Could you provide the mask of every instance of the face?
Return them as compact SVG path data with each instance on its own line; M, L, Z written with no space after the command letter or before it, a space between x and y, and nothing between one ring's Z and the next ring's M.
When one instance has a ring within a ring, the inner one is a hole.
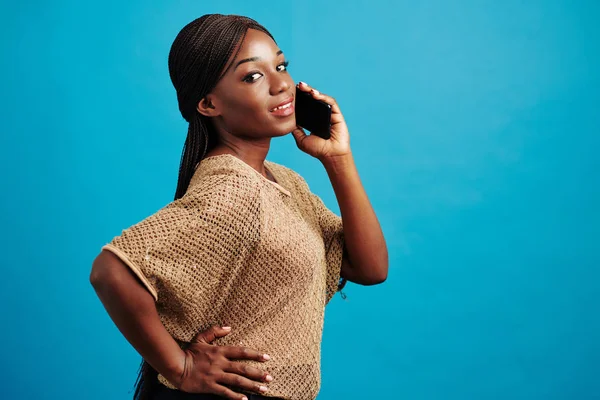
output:
M202 100L198 106L198 111L213 118L213 121L221 133L225 132L237 137L257 139L281 136L291 132L296 126L294 109L295 103L295 85L287 70L287 63L282 52L273 40L266 34L257 30L249 29L236 57L231 63L231 67L221 79L213 91ZM277 109L281 104L285 107Z

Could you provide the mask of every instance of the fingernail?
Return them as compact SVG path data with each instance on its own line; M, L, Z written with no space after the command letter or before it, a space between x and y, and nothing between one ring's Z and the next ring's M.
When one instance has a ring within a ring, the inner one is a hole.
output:
M268 388L265 386L260 386L259 390L262 392L264 392L268 391Z
M266 378L267 381L270 382L274 379L273 378L271 375L267 375Z
M270 360L271 357L267 354L264 354L263 357L263 359L268 360Z
M307 85L305 82L301 81L299 81L299 85Z
M314 89L312 89L311 92L316 95L319 95L320 93L318 90Z
M231 330L231 327L227 326L228 327L222 327L222 329L227 330Z
M244 396L243 398L242 396L242 400L248 400L248 398Z

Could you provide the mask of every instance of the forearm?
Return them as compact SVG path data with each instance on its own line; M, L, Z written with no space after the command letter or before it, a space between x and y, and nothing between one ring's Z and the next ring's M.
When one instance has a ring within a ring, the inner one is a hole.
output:
M91 283L109 315L120 331L129 342L150 365L171 382L175 384L180 378L183 371L185 355L183 351L161 323L153 297L121 261L113 254L108 251L103 250L94 262L90 279Z
M386 279L388 271L388 255L387 248L381 227L360 179L352 154L341 156L331 157L322 161L330 179L339 205L342 217L345 241L349 262L353 271L353 276L358 276L366 282L375 283L381 282Z

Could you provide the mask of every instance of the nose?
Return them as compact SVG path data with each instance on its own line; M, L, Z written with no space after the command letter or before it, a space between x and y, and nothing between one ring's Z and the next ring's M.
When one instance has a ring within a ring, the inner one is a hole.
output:
M271 95L276 95L283 92L288 91L291 86L291 82L290 84L291 78L286 74L278 73L272 78L271 91Z

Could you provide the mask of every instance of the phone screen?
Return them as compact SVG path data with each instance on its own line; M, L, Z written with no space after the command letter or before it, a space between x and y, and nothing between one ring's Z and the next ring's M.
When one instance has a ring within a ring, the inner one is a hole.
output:
M296 117L296 124L309 131L310 133L326 139L330 139L331 117L331 106L323 101L314 99L310 93L297 89L296 92L295 113Z

